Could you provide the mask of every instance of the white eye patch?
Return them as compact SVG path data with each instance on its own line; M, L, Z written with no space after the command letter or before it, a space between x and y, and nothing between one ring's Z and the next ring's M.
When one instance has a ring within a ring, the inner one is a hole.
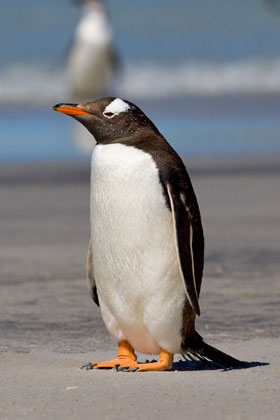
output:
M130 106L130 105L121 99L117 98L114 100L108 105L107 106L104 111L103 114L106 118L113 118L114 116L119 114L123 112L127 112L129 110Z

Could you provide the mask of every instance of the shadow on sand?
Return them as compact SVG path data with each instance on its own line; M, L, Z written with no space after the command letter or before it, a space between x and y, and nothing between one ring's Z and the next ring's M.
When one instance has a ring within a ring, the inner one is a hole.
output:
M266 366L270 364L266 362L243 362L242 366L229 368L214 362L203 361L179 360L178 362L174 362L173 365L173 371L186 371L209 370L219 370L226 371L233 370L246 369L254 367L257 367Z

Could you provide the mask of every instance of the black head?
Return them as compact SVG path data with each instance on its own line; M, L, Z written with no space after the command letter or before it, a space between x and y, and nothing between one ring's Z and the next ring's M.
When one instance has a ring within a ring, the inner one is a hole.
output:
M134 104L125 100L113 97L107 97L95 101L82 104L69 104L63 103L55 105L53 109L57 111L71 116L84 125L93 135L98 143L104 143L117 142L126 139L132 135L138 133L142 130L152 129L154 131L158 132L156 128L146 115Z

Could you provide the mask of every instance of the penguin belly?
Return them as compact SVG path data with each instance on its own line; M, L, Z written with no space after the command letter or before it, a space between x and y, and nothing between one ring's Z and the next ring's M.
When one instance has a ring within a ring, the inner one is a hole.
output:
M173 224L171 211L168 209L159 178L158 170L150 154L136 148L120 144L95 145L92 157L91 176L91 235L93 247L93 273L97 288L101 311L104 322L111 335L118 341L127 340L135 350L148 354L158 354L161 348L173 353L179 352L181 347L183 311L186 297L177 259Z

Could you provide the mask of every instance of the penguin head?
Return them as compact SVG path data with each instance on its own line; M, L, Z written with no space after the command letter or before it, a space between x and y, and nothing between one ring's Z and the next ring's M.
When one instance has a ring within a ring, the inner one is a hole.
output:
M84 125L94 137L97 143L102 143L117 142L118 140L128 138L132 135L144 129L150 128L154 130L158 130L149 119L137 106L130 102L119 98L111 97L102 98L92 102L88 102L81 104L60 103L54 106L53 109L64 114L69 115Z

